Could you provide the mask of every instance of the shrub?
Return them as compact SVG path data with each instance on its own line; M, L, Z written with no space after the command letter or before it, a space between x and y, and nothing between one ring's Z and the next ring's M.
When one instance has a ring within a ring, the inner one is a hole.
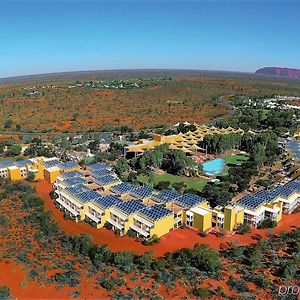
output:
M245 223L243 224L238 224L237 229L237 233L242 235L250 232L251 229L249 224Z
M277 222L276 221L271 219L272 218L267 218L260 222L257 228L274 228L277 224Z
M10 295L10 288L5 286L0 286L0 299L2 300L6 300L14 298Z
M231 275L230 274L229 281L228 279L227 284L233 288L235 290L239 292L247 292L248 290L247 283L243 280L236 279Z
M7 224L8 220L6 216L2 214L0 214L0 225L2 226Z

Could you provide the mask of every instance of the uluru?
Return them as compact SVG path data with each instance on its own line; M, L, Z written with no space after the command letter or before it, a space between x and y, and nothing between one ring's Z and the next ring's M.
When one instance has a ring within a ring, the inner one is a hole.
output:
M300 69L285 68L277 67L266 67L259 69L254 73L257 74L265 75L276 76L280 77L293 78L300 79Z

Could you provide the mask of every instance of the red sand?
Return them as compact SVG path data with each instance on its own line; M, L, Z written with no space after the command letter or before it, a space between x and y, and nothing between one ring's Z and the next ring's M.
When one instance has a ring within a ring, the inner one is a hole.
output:
M243 235L235 235L221 238L209 233L207 237L201 237L197 232L187 228L174 230L161 238L158 244L150 246L145 246L131 238L126 236L120 237L116 237L113 232L104 228L98 229L92 227L84 222L76 223L72 221L65 220L61 211L56 208L53 201L50 197L49 194L52 189L51 184L44 180L36 184L36 190L45 203L45 208L52 211L54 219L64 231L70 234L88 233L96 244L108 245L111 251L117 252L119 251L130 250L139 253L143 253L151 250L154 252L154 256L162 256L166 253L183 248L192 247L197 243L206 244L213 248L218 249L222 246L226 246L230 242L236 242L242 245L245 245L257 242L258 238L266 238L269 231L269 229L253 229L250 233ZM284 215L283 218L276 228L271 230L276 234L282 231L289 231L296 227L299 227L300 212L295 214Z

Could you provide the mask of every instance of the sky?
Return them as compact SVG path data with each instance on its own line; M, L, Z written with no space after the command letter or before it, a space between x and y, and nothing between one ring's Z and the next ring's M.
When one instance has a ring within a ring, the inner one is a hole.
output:
M300 1L270 0L251 1L243 0L178 1L158 0L99 1L67 0L63 1L53 0L26 1L0 0L0 78L12 76L68 71L122 69L191 69L253 72L257 69L266 66L275 66L300 68Z

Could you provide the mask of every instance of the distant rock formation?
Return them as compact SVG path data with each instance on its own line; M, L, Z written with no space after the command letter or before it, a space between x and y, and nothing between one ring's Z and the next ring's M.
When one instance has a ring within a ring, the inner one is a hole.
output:
M295 78L300 79L300 69L283 68L277 67L264 67L266 68L262 68L256 71L255 74L259 74L266 75L283 77L290 78Z

